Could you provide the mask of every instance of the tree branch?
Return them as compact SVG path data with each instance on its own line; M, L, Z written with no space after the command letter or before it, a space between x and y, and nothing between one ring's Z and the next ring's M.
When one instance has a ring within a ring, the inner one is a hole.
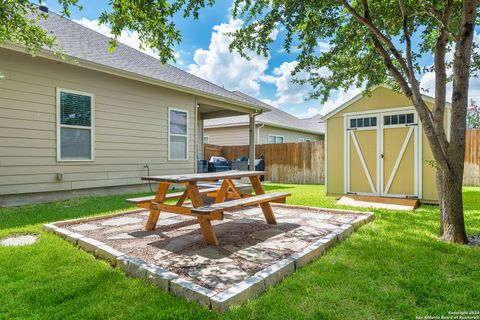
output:
M424 101L420 92L418 84L416 80L414 72L412 67L410 75L413 76L414 80L409 82L413 85L410 86L405 78L394 64L392 59L387 51L382 45L376 33L372 31L372 40L377 51L381 56L389 71L392 76L397 81L405 95L412 101L423 125L424 129L426 135L438 166L444 171L448 173L449 167L446 155L443 151L441 146L436 136L435 128L432 122L432 113ZM361 17L363 21L366 21L373 25L370 15L368 4L365 0L361 0L364 12L364 17ZM410 45L410 60L411 58L411 43ZM353 8L349 7L355 12L356 12ZM406 72L408 75L408 66ZM413 67L413 62L411 64Z
M407 81L406 81L401 73L398 69L394 64L390 56L376 36L373 33L371 37L377 51L382 57L391 75L399 84L403 91L407 96L410 100L412 93ZM364 19L371 21L370 11L368 5L368 4L365 0L361 0L364 12Z
M414 13L409 14L409 18L411 17L424 15L429 16L433 18L439 23L441 27L445 28L447 33L449 37L454 38L455 38L455 36L450 30L447 25L444 24L440 15L438 15L436 11L432 10L433 11L429 11L425 10L425 11L414 12Z
M408 69L409 74L408 75L413 93L420 101L421 98L421 94L418 82L415 76L415 72L413 64L412 52L411 37L409 29L409 21L407 9L406 5L404 0L399 0L399 3L402 15L402 20L404 37L406 45L406 57Z
M372 35L372 40L377 51L380 54L392 77L397 81L405 95L411 100L413 94L410 87L408 83L400 72L395 66L390 56L380 42L376 37Z
M433 121L438 139L444 152L447 153L449 143L445 131L444 121L445 115L446 93L446 85L447 79L445 57L449 34L447 25L448 26L452 12L453 0L447 0L446 6L444 11L440 18L441 21L441 25L435 47L434 57L435 77L435 103L432 114L433 114Z
M403 29L404 37L406 44L406 58L407 62L410 81L413 87L415 85L417 81L416 80L414 72L412 57L411 43L411 39L409 31L409 25L408 27L409 20L406 5L404 1L405 0L399 0L399 3L402 15L403 25Z
M347 0L338 0L352 15L355 19L365 26L382 42L383 42L390 51L401 66L404 73L408 74L408 67L405 62L401 54L397 49L390 39L383 34L373 23L371 19L368 19L359 14L348 2ZM362 0L362 4L368 6L364 0Z

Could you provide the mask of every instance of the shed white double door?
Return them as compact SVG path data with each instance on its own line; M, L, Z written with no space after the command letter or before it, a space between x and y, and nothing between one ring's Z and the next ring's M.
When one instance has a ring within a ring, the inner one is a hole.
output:
M345 178L346 192L352 194L394 197L405 197L418 198L420 194L420 161L421 147L419 133L419 125L415 110L408 109L406 110L395 110L372 113L366 113L346 115L346 133Z

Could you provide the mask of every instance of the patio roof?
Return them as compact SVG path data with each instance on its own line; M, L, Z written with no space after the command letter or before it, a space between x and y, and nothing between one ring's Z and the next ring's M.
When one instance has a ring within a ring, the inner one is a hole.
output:
M261 123L272 126L316 134L324 134L324 125L323 121L315 117L304 119L298 118L280 109L267 104L264 102L254 98L239 91L234 91L233 93L242 98L250 101L260 107L268 108L272 111L265 113L263 113L256 117L257 123ZM246 125L248 124L248 116L242 115L238 116L206 120L204 126L206 128L224 127Z

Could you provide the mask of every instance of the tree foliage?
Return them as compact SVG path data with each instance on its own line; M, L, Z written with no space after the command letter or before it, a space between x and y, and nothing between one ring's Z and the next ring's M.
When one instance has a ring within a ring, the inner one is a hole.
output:
M471 129L479 129L480 127L480 109L478 106L476 101L472 100L471 101L471 102L467 112L467 127Z
M336 0L316 1L275 1L271 8L269 0L260 1L236 1L234 14L243 17L248 17L249 24L237 31L231 47L245 53L251 50L264 54L268 51L268 47L272 40L264 36L274 29L283 26L287 33L284 43L284 49L289 51L294 47L301 50L296 59L299 63L295 71L307 71L313 76L308 80L316 90L312 96L327 99L332 89L347 89L353 85L358 87L365 85L367 89L379 84L388 84L400 90L400 84L389 72L388 67L378 49L378 45L382 46L390 57L391 62L404 79L408 78L409 63L416 76L433 68L421 64L421 55L434 55L439 32L442 25L441 16L447 1L402 0L408 18L407 25L409 39L405 37L401 8L398 0L370 1L340 1ZM446 48L453 48L456 40L462 5L461 1L454 1L452 5L452 13L449 22ZM317 43L327 41L330 49L321 53ZM472 71L478 67L480 60L476 54L472 67ZM411 42L413 35L421 39L414 48ZM332 72L328 74L317 72L327 67ZM369 5L366 11L364 5Z
M386 66L372 41L372 32L346 9L345 2L355 10L362 13L362 1L350 1L326 0L320 1L272 0L234 0L232 14L234 18L242 18L246 24L234 33L234 39L230 47L247 57L253 52L266 55L273 40L269 35L276 29L282 28L287 32L282 46L287 52L300 50L296 59L299 63L294 72L306 71L312 76L305 80L313 84L312 98L328 99L331 90L346 89L352 86L365 86L366 91L377 84L388 84L399 89L399 83L390 76ZM116 46L116 38L126 29L138 31L141 46L157 50L162 63L174 59L173 47L183 39L174 19L193 17L198 18L202 8L215 5L216 0L112 0L110 8L99 15L100 23L110 26L114 38L110 44L113 51ZM42 47L54 48L55 38L34 24L35 20L46 18L45 14L37 10L37 5L26 0L0 0L0 44L8 42L25 45L31 52L36 52ZM432 0L405 0L405 8L409 15L408 28L410 34L418 36L422 41L416 44L416 51L411 54L412 65L417 75L425 71L431 70L432 66L422 66L419 59L425 54L434 54L439 28L442 24L440 17L448 1ZM369 1L368 5L372 24L398 47L405 44L400 8L397 0ZM458 30L462 1L452 1L453 8L448 28L447 47L452 48L455 42L455 35ZM57 0L63 7L62 14L69 16L71 6L80 7L77 0ZM478 69L480 62L479 56L474 52L472 70ZM329 50L321 51L318 42L328 42ZM400 72L405 76L405 70L393 59ZM397 49L400 56L406 56L406 50ZM331 73L318 72L327 68Z
M0 0L0 45L11 44L24 46L30 53L34 54L38 53L40 49L45 48L54 49L56 44L54 35L50 34L35 23L39 19L46 19L47 15L38 9L38 5L27 0ZM63 7L62 14L69 16L71 6L81 7L77 5L78 0L57 0Z

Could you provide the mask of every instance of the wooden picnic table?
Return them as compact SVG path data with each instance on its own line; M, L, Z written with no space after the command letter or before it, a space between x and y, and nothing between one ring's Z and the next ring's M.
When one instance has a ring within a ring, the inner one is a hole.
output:
M265 171L234 171L191 174L156 176L147 176L140 178L144 180L153 181L158 183L156 194L150 197L127 199L130 203L136 203L138 206L151 209L145 228L149 230L154 230L160 215L162 211L193 216L197 218L207 244L212 245L219 245L211 224L211 220L223 220L223 210L234 209L259 204L268 224L276 224L276 220L271 207L270 202L281 200L290 195L289 193L276 192L265 194L264 190L260 181L260 176L265 175ZM248 177L252 185L255 195L241 193L232 180ZM217 188L200 189L197 183L203 181L218 181L222 180L221 186ZM173 195L167 193L171 184L183 184L186 188L184 192ZM215 198L214 203L209 205L203 205L202 193ZM166 199L179 198L175 204L164 204ZM183 205L188 198L191 202L192 206ZM225 201L232 198L235 200Z

